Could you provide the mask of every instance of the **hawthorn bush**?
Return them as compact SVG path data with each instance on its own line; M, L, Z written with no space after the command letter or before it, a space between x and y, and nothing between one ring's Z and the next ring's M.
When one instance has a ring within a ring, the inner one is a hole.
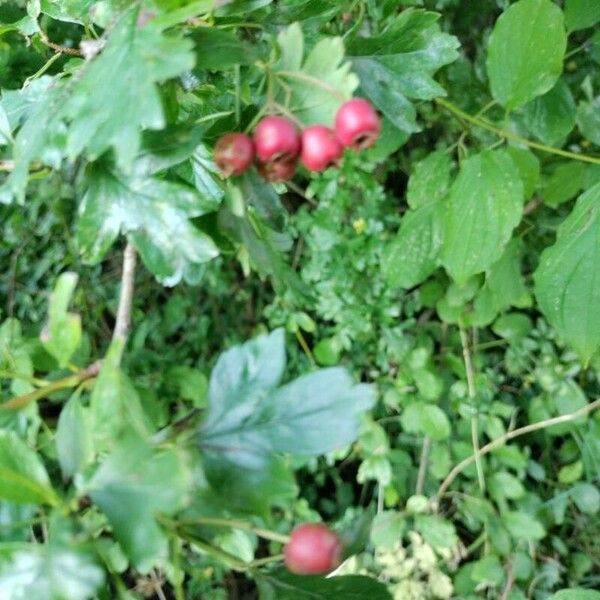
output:
M0 5L0 506L0 600L172 599L398 599L599 600L600 583L600 151L600 4L597 0L139 0L1 0Z

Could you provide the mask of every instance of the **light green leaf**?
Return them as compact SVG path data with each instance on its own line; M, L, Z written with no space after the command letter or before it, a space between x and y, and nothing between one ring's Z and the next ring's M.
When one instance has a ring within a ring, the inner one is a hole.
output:
M526 128L537 138L546 144L553 146L560 146L575 126L575 121L577 109L571 90L563 78L560 78L552 89L543 95L536 98L523 107L523 121Z
M2 600L63 600L88 600L93 598L104 581L104 572L81 548L71 549L53 544L29 544L22 546L10 553L7 560L0 560L0 587Z
M520 540L539 540L546 536L546 532L542 524L536 519L527 513L516 511L510 511L502 514L502 520L504 524L514 538Z
M12 142L12 138L11 129L8 118L7 113L0 102L0 145L4 145Z
M217 255L218 251L212 239L193 225L189 220L216 209L215 201L201 196L192 188L165 180L151 177L130 178L99 165L89 168L87 180L88 188L81 204L78 226L78 238L82 253L87 261L95 263L102 259L120 232L130 234L146 265L160 281L167 285L173 285L180 281L190 267L205 263Z
M566 0L564 10L565 16L565 20L567 27L570 32L591 27L600 21L600 4L595 0Z
M58 279L50 298L48 322L41 336L44 347L56 360L60 367L65 367L81 343L82 328L80 315L68 312L68 306L74 293L78 278L76 273L68 272L62 274Z
M372 523L370 537L373 544L378 547L392 548L400 542L403 534L407 526L407 521L404 515L395 511L385 511L376 515Z
M89 22L89 11L96 0L41 0L41 9L43 13L48 15L57 20L76 23Z
M416 163L408 181L407 198L407 202L412 209L416 209L434 202L440 201L445 197L450 185L450 176L453 164L449 153L444 151L435 151L430 154L424 159Z
M346 370L341 368L322 369L301 377L281 387L276 387L282 375L285 363L283 331L277 330L269 335L260 337L240 347L235 347L220 356L211 376L209 388L209 407L205 421L198 433L197 441L200 446L208 448L222 448L224 456L241 467L258 468L265 462L265 455L271 452L288 453L303 455L319 455L336 449L354 440L359 429L359 415L374 403L372 388L367 385L355 385ZM335 428L329 427L331 422L337 423Z
M543 252L538 268L534 275L536 297L545 316L563 339L575 348L583 361L587 362L600 343L600 185L596 185L579 198L572 212L559 227L555 244Z
M573 486L570 491L570 496L577 507L581 512L592 515L600 511L600 492L596 486L590 483L584 482L580 482Z
M456 37L441 32L436 22L439 14L418 10L409 9L400 13L381 34L367 38L358 37L351 42L348 53L352 56L353 68L360 78L362 91L399 130L410 133L420 130L416 120L416 110L411 100L425 100L445 95L445 90L433 80L434 73L443 66L456 60L459 43Z
M471 573L471 578L478 583L490 586L498 586L504 581L504 569L498 556L493 554L483 557L474 563L473 569Z
M525 201L532 196L536 189L540 178L540 163L537 157L531 151L512 146L505 149L517 167L523 184Z
M435 548L452 548L458 541L454 525L446 519L432 515L417 515L415 518L415 527L421 534L426 542Z
M17 372L33 378L34 372L33 363L30 355L31 349L28 339L22 337L22 331L20 323L17 319L9 318L4 321L0 326L0 369ZM34 387L30 381L25 379L15 378L10 385L10 391L16 396L25 394L33 391Z
M0 430L0 498L19 503L47 504L54 505L58 504L58 499L51 486L49 477L39 457L15 432L7 430Z
M564 466L559 470L558 477L558 482L565 484L571 484L576 482L580 480L583 474L583 464L580 460L575 462Z
M168 541L155 519L155 514L159 512L169 515L182 508L187 503L191 477L182 453L176 449L156 450L136 435L127 434L116 446L96 472L87 487L87 491L93 500L109 519L116 538L136 568L142 572L146 572L159 561L166 558L168 550Z
M396 287L410 288L422 282L437 268L439 251L442 245L443 209L438 202L434 201L410 210L403 216L400 231L388 246L384 254L382 262L383 273L389 285Z
M488 485L491 493L496 499L507 498L512 500L521 498L525 493L525 489L518 478L506 471L497 471L488 478Z
M77 78L61 113L70 123L67 138L68 156L73 159L85 150L89 158L94 159L110 148L114 149L119 166L126 170L130 168L139 150L141 128L158 129L164 128L165 121L157 83L177 76L191 69L194 63L190 42L174 35L166 36L156 27L150 24L142 28L136 26L138 11L135 7L127 11L120 19L112 30L101 53L82 69L81 77Z
M448 418L442 409L435 405L427 404L421 407L422 412L421 423L422 430L424 434L437 441L443 440L448 438L451 431L451 427Z
M461 285L471 276L486 270L501 256L514 228L521 219L523 200L523 186L514 162L504 151L492 151L488 150L465 160L448 198L444 226L444 239L441 254L442 263L453 278Z
M64 474L70 476L80 472L82 468L91 462L93 455L92 433L89 426L87 411L81 404L78 393L75 393L61 411L58 422L55 439L59 463Z
M542 189L540 193L545 203L554 207L573 198L582 190L587 168L585 164L575 161L568 161L558 165L549 176L545 177L543 182Z
M544 143L550 145L561 145L565 139L575 126L576 118L576 105L569 87L561 77L552 88L543 95L539 96L524 106L522 110L524 125L532 134Z
M305 125L322 123L332 126L337 109L344 100L350 99L358 84L358 79L350 70L350 63L344 61L344 45L341 37L327 37L320 39L300 66L299 61L302 57L303 45L301 29L299 23L293 23L288 29L281 32L278 38L278 42L281 52L279 62L275 65L274 72L282 81L278 93L278 101L289 108L294 115Z
M567 39L562 12L558 6L549 0L520 0L510 6L497 20L489 40L487 68L493 98L508 109L514 109L549 91L561 75Z
M600 146L600 95L591 102L581 102L578 107L577 112L577 124L582 134L590 141L595 144Z

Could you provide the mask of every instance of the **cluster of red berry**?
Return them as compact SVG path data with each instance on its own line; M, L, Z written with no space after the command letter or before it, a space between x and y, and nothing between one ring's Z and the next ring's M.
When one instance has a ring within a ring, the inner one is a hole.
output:
M356 98L342 104L335 117L334 129L321 125L312 125L299 132L293 122L283 116L267 116L260 121L255 129L253 139L242 133L227 133L220 138L215 146L214 153L215 162L224 176L239 175L248 169L256 157L257 167L262 176L269 182L283 182L292 178L296 170L299 158L308 170L316 172L322 171L338 162L346 146L355 150L367 148L373 145L380 133L381 125L379 116L371 104L365 99Z

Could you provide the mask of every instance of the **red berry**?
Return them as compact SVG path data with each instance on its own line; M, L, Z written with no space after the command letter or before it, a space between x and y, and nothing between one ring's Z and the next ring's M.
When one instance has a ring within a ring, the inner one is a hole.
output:
M343 551L342 542L324 523L307 523L299 526L292 531L289 541L284 550L284 561L287 569L293 573L304 575L328 573L340 565Z
M336 164L343 152L343 148L336 136L333 130L322 125L313 125L305 129L302 133L302 144L301 159L305 167L311 171L322 171L332 164Z
M255 130L254 139L257 155L260 161L267 162L278 160L285 160L297 157L300 151L300 136L296 127L292 122L285 118L280 116L268 116L260 121Z
M297 158L290 158L288 157L270 161L257 163L257 167L259 172L264 179L270 182L284 182L290 180L295 174L297 166Z
M248 169L252 163L254 156L254 147L250 137L241 133L227 133L220 138L217 142L214 149L214 160L224 177L228 177L232 175L239 175Z
M374 108L367 100L360 98L356 98L344 103L337 112L335 119L335 131L338 138L343 145L355 149L362 149L367 148L373 145L379 136L381 128L381 124L379 116Z

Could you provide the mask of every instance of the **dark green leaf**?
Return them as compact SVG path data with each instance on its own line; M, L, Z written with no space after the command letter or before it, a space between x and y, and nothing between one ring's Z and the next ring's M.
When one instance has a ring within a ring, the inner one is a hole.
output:
M258 57L256 46L242 41L231 32L211 27L195 27L190 35L197 53L196 70L226 70L235 65L249 65L256 61Z
M564 9L566 26L570 32L591 27L600 21L600 4L595 0L566 0Z
M63 473L68 476L72 476L78 472L92 460L93 452L92 433L89 426L87 411L81 404L78 394L74 394L63 408L58 421L55 440L59 462Z
M577 123L580 130L585 137L593 143L600 146L600 95L591 102L581 102L578 107L577 112Z

